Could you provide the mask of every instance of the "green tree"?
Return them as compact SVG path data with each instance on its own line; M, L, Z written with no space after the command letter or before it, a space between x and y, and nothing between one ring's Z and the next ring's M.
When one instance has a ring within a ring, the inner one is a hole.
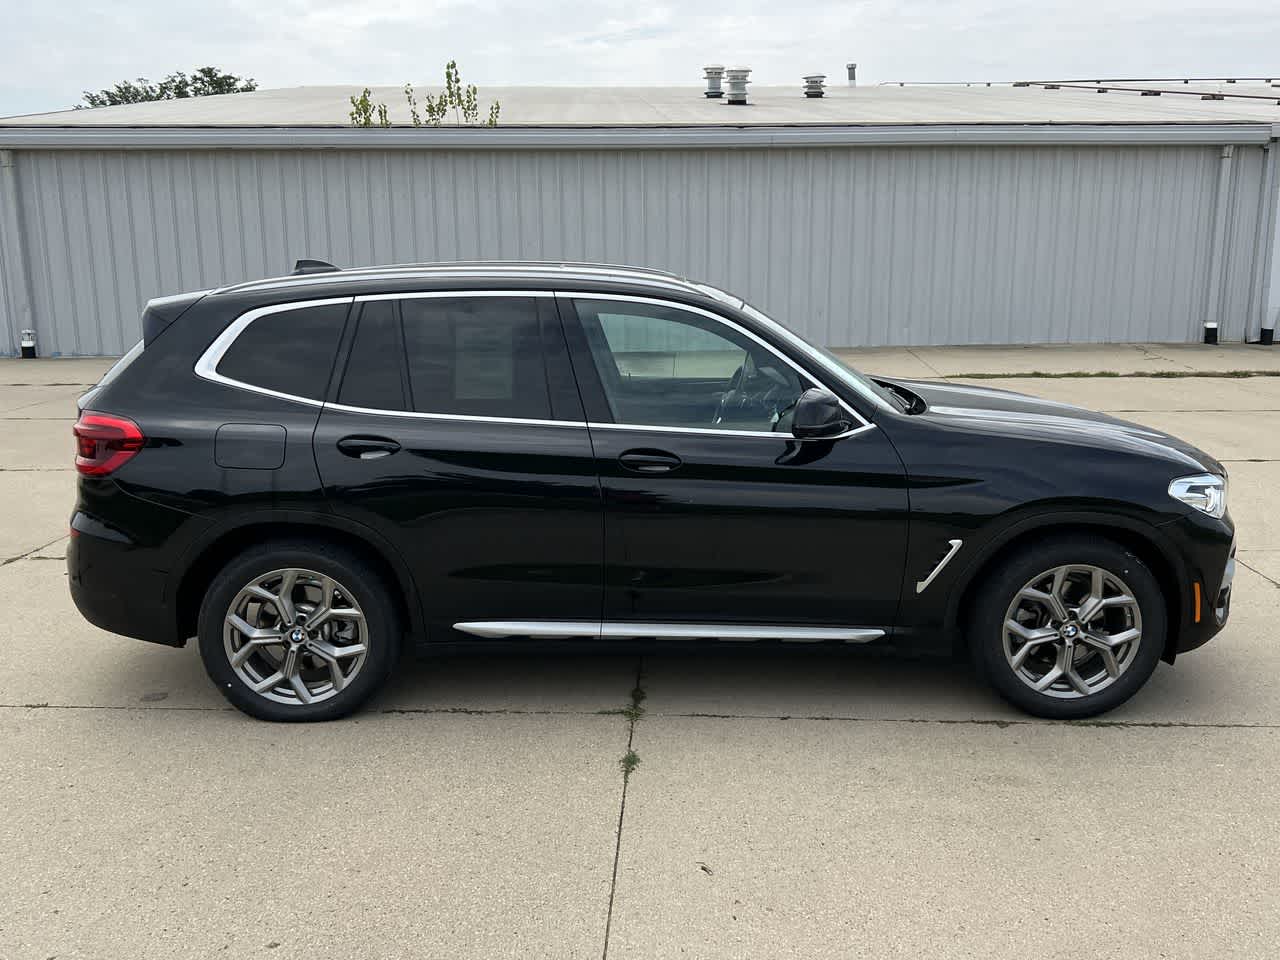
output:
M251 78L242 78L210 66L198 67L191 75L179 71L172 73L156 84L142 77L132 81L122 81L109 88L96 92L84 91L84 103L76 105L77 109L161 100L181 99L213 95L252 91L257 89L257 82Z

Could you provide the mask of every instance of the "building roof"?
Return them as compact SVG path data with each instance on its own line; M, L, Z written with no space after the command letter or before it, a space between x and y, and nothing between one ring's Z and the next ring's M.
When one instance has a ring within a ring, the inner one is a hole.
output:
M493 99L501 102L501 127L628 128L897 125L1036 124L1183 124L1280 123L1280 91L1265 83L1215 85L1215 92L1258 95L1214 100L1182 95L1145 96L1120 84L1109 85L1107 94L1079 88L1046 89L1042 86L893 85L850 87L833 82L822 99L805 98L798 81L794 86L750 86L750 106L736 106L704 97L700 86L549 86L485 87L479 92L482 116ZM363 89L355 86L312 86L0 118L0 127L78 128L350 128L350 97ZM373 87L372 100L386 102L393 125L411 125L409 110L401 88ZM438 92L425 86L417 94Z

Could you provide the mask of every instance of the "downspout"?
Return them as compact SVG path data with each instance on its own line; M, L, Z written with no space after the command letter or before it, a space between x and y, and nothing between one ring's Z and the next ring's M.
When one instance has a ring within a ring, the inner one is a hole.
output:
M3 266L7 267L2 284L8 291L8 301L12 306L12 314L0 318L6 329L12 354L17 355L18 337L23 329L34 329L25 236L23 231L15 154L12 150L0 149L0 246L4 251Z
M1228 213L1230 178L1234 146L1229 144L1221 147L1219 171L1215 203L1209 267L1209 287L1204 316L1205 342L1211 342L1208 331L1212 326L1214 341L1221 326L1222 275L1224 264L1224 251Z
M1273 338L1275 326L1280 325L1280 125L1274 125L1273 137L1267 147L1267 182L1269 215L1259 259L1263 269L1261 284L1262 293L1259 320L1260 331L1270 331L1270 336L1265 332L1260 332L1260 340Z
M1270 256L1270 240L1274 214L1273 196L1275 169L1275 151L1269 142L1261 147L1261 165L1260 188L1255 219L1255 230L1251 251L1247 306L1245 311L1241 342L1249 343L1251 334L1255 328L1266 327L1266 303Z

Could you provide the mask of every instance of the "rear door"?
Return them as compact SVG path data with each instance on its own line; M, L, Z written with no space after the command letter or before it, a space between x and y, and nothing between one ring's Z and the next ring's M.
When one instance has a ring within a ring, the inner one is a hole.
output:
M803 389L822 385L764 341L716 313L651 298L561 294L560 305L589 420L605 504L605 636L647 635L645 624L660 624L654 635L732 637L733 630L702 630L701 625L741 625L744 635L785 639L872 639L891 629L896 614L907 536L907 491L902 463L882 431L857 416L860 426L838 440L798 441L790 434L790 411Z
M338 381L315 430L314 448L325 491L335 512L375 529L399 549L413 571L432 638L448 637L447 628L463 623L465 632L486 636L521 632L501 625L510 621L599 621L602 590L601 502L588 434L551 295L448 292L356 298L354 323L346 336Z

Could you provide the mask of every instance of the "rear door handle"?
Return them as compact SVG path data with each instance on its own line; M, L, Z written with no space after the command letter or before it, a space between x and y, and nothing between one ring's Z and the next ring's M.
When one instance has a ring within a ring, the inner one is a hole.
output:
M621 465L626 469L633 472L645 474L654 474L674 471L682 465L682 461L678 456L664 451L649 449L637 449L624 452L618 458Z
M348 436L337 441L337 446L340 452L349 457L364 460L372 460L388 456L400 450L401 446L398 442L385 438L373 436Z

